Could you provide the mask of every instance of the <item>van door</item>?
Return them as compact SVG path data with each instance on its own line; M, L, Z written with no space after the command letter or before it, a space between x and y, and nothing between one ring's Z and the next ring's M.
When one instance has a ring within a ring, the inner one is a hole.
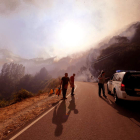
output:
M117 79L117 75L119 74L116 74L118 73L114 74L112 81L111 92L114 93L114 90L113 92Z
M112 80L114 76L113 74L112 76L108 82L109 84L108 85L109 91L113 92L112 91Z

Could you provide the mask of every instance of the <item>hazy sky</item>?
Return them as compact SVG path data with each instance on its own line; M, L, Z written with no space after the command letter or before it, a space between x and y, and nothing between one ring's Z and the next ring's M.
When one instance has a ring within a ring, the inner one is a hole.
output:
M29 58L40 57L50 57L56 56L60 57L80 51L82 51L94 46L98 42L102 39L108 36L130 24L139 21L140 15L139 8L140 10L140 0L0 0L0 48L6 48L23 57Z

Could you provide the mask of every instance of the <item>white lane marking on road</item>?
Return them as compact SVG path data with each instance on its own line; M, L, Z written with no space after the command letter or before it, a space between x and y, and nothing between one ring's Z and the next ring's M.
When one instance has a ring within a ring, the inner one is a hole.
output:
M140 127L140 123L133 118L130 118L131 121L135 124Z
M25 131L34 124L46 115L52 110L59 104L63 101L60 101L60 102L49 110L41 116L34 121L22 130L16 134L16 135L9 139L9 140L13 140L23 133ZM71 95L71 94L70 92L67 96L67 97ZM75 91L77 87L77 86L75 83L76 87L75 85Z

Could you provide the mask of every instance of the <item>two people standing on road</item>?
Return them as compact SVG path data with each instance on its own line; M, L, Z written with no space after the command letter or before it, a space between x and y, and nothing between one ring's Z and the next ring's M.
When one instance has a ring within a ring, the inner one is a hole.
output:
M71 75L71 77L69 80L68 73L67 74L66 72L64 77L62 77L60 85L60 88L62 84L62 92L63 96L62 100L68 99L66 97L67 87L68 89L68 84L69 82L72 88L71 94L73 97L74 93L73 95L74 89L74 78L75 74L74 73L72 77Z
M99 91L99 95L101 98L101 89L103 93L103 95L106 99L107 96L105 94L105 89L104 84L106 79L107 79L109 78L105 78L105 72L103 71L100 72L102 73L98 76L99 82L98 81Z

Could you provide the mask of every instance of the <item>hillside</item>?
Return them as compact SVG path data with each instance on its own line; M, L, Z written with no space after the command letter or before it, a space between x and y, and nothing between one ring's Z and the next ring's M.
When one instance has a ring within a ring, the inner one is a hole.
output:
M110 77L115 71L120 69L123 70L136 70L140 71L140 55L139 57L140 51L140 23L135 23L137 24L130 25L132 26L128 28L126 32L129 32L129 30L135 29L135 31L134 35L129 38L126 36L116 36L114 37L117 41L110 45L106 48L101 50L101 53L96 62L95 60L93 65L92 63L92 66L95 70L96 71L95 75L97 76L100 72L102 70L106 71L106 76L108 76ZM111 38L110 40L112 40Z
M4 49L0 49L0 69L2 69L2 66L6 63L10 63L23 64L21 65L25 66L25 74L31 74L35 75L41 68L45 67L49 73L53 78L57 78L59 76L63 76L65 72L68 72L69 74L70 75L79 71L82 66L86 66L86 61L89 51L84 52L80 52L76 54L58 59L56 58L58 57L51 57L46 59L42 58L34 58L30 59L22 58L19 56L15 54L11 51Z

